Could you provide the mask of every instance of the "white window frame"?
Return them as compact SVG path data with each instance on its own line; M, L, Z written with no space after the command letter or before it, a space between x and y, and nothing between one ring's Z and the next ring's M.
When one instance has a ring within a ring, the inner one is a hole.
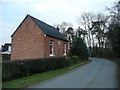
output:
M70 49L70 43L68 41L68 49Z
M51 50L50 51L49 54L49 56L54 56L54 41L52 40L50 40L49 46L50 44L50 49L51 49L52 49L52 52L51 54ZM51 44L52 46L52 48L51 48Z
M63 48L64 52L63 50L63 55L66 55L67 49L66 51L67 47L66 49L66 45L65 42L63 46L64 50Z
M9 46L8 49L8 51L11 51L11 46Z

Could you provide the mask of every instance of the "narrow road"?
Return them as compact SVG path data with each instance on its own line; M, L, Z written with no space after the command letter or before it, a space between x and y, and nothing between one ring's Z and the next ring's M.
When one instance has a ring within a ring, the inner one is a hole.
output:
M42 82L30 87L31 88L116 88L118 87L116 75L116 65L115 63L110 61L106 59L98 58L89 58L93 61L89 63L82 66L76 68L69 72L59 76L53 78Z

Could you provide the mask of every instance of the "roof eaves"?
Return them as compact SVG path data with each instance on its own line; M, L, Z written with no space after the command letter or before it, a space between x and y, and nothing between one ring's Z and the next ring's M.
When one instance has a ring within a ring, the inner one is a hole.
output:
M39 22L49 26L50 27L54 29L55 29L54 27L38 19L32 16L28 15L34 22L41 30L44 34L45 35L53 37L59 39L69 42L69 40L64 37L66 36L64 36L59 32L58 32L60 35L60 37L57 37L53 35L51 35L42 29L40 25L39 27ZM57 30L58 29L56 29L56 30Z
M58 39L69 42L69 40L65 39L67 40L59 38L46 34L46 36L52 37Z

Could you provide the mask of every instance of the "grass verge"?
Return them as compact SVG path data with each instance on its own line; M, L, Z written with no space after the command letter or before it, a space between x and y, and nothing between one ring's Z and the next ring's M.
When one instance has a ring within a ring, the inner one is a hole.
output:
M42 81L45 80L49 79L56 76L60 75L73 69L74 68L87 63L91 61L89 60L90 61L86 60L88 61L83 61L76 64L73 64L67 67L61 69L48 71L46 72L41 73L29 76L17 79L5 82L2 83L2 88L23 88L28 87L32 85L37 84L37 83Z

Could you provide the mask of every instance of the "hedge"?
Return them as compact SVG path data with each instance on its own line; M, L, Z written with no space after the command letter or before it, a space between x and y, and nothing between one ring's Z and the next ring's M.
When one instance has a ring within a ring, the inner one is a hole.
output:
M2 54L2 60L10 60L11 54Z
M64 57L51 57L49 58L33 59L25 60L21 60L7 61L3 61L2 64L2 80L3 82L6 81L22 77L30 75L37 73L45 72L45 71L58 69L66 67L68 65L66 59L65 61Z

